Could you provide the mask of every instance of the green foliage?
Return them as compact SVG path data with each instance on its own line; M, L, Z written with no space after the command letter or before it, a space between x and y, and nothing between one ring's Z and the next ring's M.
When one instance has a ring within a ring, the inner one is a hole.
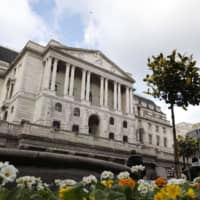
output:
M12 190L9 190L5 188L1 188L0 191L0 200L58 200L57 196L50 190L45 190L37 191L31 190L24 188L25 189L20 188L16 188Z
M75 188L69 190L69 191L65 193L64 198L65 200L69 199L78 200L83 198L83 197L87 198L88 196L88 194L83 190L83 186L80 184L78 184L78 185L74 187Z
M172 105L176 105L181 107L185 109L190 104L195 105L199 105L200 99L200 82L199 69L196 65L196 61L194 61L192 56L182 55L175 50L168 56L165 58L161 52L158 56L153 56L148 59L148 66L152 73L151 75L148 74L144 80L148 85L148 90L146 93L151 95L156 98L163 100L168 104Z
M189 104L194 105L199 105L200 101L200 80L199 69L196 65L196 61L194 61L192 55L190 56L182 55L174 50L171 54L165 57L161 53L157 56L153 56L148 59L148 66L152 73L153 74L147 74L144 80L148 86L148 90L146 93L151 95L156 98L163 100L169 105L169 109L171 109L172 123L173 130L174 148L174 153L175 169L177 177L180 177L180 171L178 154L176 136L175 119L174 110L174 106L179 106L186 110Z
M180 136L179 135L177 139L178 145L178 151L180 156L186 156L184 157L188 158L196 154L199 150L199 144L197 140L197 139L187 136L186 137Z

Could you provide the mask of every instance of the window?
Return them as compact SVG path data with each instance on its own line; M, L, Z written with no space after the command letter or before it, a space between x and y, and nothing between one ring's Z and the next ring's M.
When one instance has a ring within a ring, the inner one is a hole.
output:
M90 92L89 95L89 101L92 102L92 92Z
M152 126L151 123L148 123L148 127L150 130Z
M110 140L114 140L114 133L110 132L112 133L109 133L109 138Z
M52 124L53 128L59 129L60 127L60 121L54 120Z
M11 108L11 112L12 114L14 110L14 106L12 106Z
M59 112L62 112L62 104L60 103L56 103L55 106L55 110Z
M168 138L164 137L164 147L167 147L167 139Z
M127 128L127 121L123 121L123 128Z
M160 136L157 135L156 138L157 140L156 143L158 147L160 144Z
M152 144L152 134L147 135L149 136L149 144Z
M138 115L142 114L140 112L140 107L137 107L137 108Z
M59 91L58 90L58 86L59 85L55 84L55 92Z
M144 135L145 133L143 128L139 128L138 131L138 138L140 142L140 143L144 143Z
M13 95L14 83L13 84L12 82L11 87L9 98L9 100L12 96Z
M163 127L163 133L166 133L166 129L167 128Z
M3 118L3 120L7 121L5 120L7 120L8 112L9 111L5 111Z
M123 139L123 143L128 143L128 136L125 136L124 134Z
M80 116L80 108L76 107L75 109L74 107L74 116Z
M109 122L111 125L114 125L114 118L112 117L110 117Z
M76 133L80 132L79 131L79 126L75 124L72 126L72 131Z
M159 132L159 126L156 125L156 132Z

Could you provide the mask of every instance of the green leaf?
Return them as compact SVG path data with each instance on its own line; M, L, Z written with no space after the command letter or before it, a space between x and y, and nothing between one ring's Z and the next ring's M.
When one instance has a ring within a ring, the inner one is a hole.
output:
M0 188L0 200L7 200L10 193L10 191L5 188Z

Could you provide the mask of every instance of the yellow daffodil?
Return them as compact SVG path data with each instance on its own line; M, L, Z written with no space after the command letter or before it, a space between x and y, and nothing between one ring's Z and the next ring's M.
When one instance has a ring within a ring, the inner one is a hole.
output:
M59 191L59 200L63 200L64 198L64 193L68 191L73 187L71 186L65 186L67 187L62 187Z
M193 199L195 199L196 196L194 190L191 188L189 188L186 194L188 196Z
M106 187L111 188L114 182L113 180L103 180L105 181L100 181L102 182L100 183Z
M179 197L181 193L181 190L179 185L167 185L164 189L163 187L163 191L167 196L168 197L172 199L176 199L178 195Z
M154 196L154 200L164 200L165 198L165 194L163 192L159 192L155 194L157 195Z

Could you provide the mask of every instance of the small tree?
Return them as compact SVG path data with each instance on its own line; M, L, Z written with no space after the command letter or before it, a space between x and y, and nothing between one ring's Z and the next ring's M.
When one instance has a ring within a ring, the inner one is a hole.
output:
M174 50L171 54L165 57L161 53L157 56L153 56L148 59L148 66L152 73L151 75L148 74L144 80L148 86L148 90L146 93L151 95L155 98L159 98L160 100L164 100L169 106L170 111L171 109L172 125L173 130L174 150L174 155L175 169L177 177L180 177L179 163L177 145L175 123L174 106L179 106L186 110L189 104L194 105L199 105L200 101L200 80L199 69L196 65L196 61L194 61L192 56L181 55Z
M185 168L185 158L186 160L187 167L189 164L189 158L193 156L197 153L198 153L199 149L199 144L198 140L192 137L186 136L187 137L179 136L177 138L178 150L179 156L182 156L184 165Z

